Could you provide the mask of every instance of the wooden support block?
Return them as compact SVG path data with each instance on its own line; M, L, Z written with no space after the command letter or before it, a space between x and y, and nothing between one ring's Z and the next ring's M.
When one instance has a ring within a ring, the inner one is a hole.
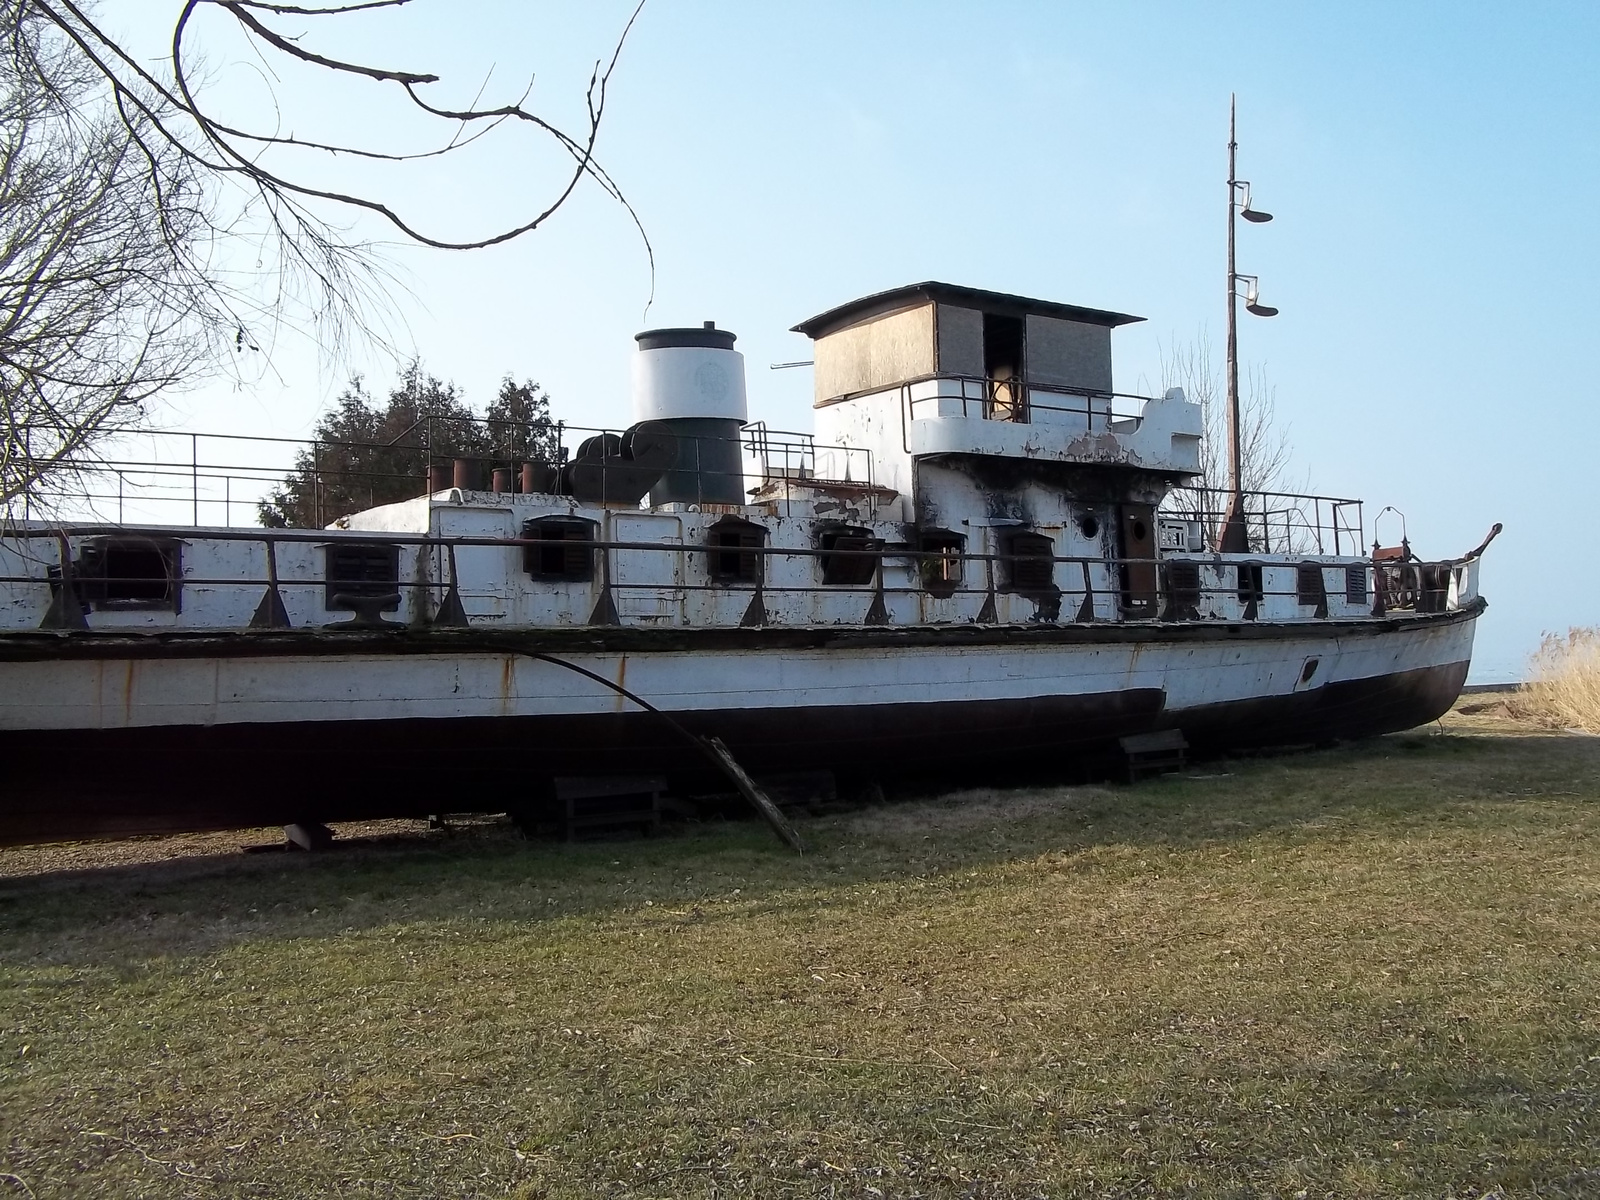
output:
M635 827L652 834L658 828L662 794L666 789L666 781L660 777L600 776L558 777L553 781L554 792L567 840L574 840L580 832L620 827Z
M315 822L290 824L284 827L285 835L291 847L308 851L326 849L331 845L334 839L333 831L325 825Z
M1127 759L1129 781L1134 782L1146 775L1164 773L1183 769L1186 764L1187 743L1179 729L1171 729L1119 738L1119 745Z

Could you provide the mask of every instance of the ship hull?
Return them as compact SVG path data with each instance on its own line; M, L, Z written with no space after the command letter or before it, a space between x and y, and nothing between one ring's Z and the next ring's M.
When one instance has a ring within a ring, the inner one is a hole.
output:
M1183 623L996 628L705 630L574 629L521 638L454 631L211 636L161 639L86 636L10 639L0 649L0 750L9 781L0 804L0 842L527 808L557 775L651 773L697 782L708 766L688 735L717 735L752 773L831 770L846 778L972 780L1017 777L1075 779L1114 762L1118 737L1176 727L1198 753L1339 741L1410 728L1443 714L1465 682L1478 604L1461 612L1384 621L1215 626ZM660 710L644 712L624 690Z

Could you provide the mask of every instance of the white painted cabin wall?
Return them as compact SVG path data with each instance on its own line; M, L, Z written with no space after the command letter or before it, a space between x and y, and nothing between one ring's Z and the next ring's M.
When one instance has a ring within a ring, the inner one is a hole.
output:
M875 481L908 496L911 491L911 464L915 459L932 455L970 454L1041 461L1124 466L1177 474L1198 473L1202 425L1199 405L1187 401L1180 389L1142 402L1140 419L1113 420L1110 398L1090 399L1091 415L1038 408L1029 423L986 419L981 393L959 379L931 379L828 404L816 411L817 442L865 450L872 454ZM1042 405L1080 404L1085 399L1032 389Z

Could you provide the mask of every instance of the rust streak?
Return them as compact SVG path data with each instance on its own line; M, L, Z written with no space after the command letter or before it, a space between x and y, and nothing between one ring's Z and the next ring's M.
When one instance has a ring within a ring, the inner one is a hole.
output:
M123 686L123 719L125 727L132 725L132 708L137 668L137 660L129 659L126 664L125 676Z
M616 683L619 689L626 688L627 657L624 653L619 659ZM615 706L618 711L624 711L626 699L619 690L615 697Z

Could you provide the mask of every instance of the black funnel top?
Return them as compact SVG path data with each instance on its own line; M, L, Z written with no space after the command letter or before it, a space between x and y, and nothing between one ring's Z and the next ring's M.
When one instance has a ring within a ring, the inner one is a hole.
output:
M702 347L732 350L737 337L730 331L717 329L713 322L706 322L702 327L668 328L646 331L635 336L641 350L647 350L676 347Z

